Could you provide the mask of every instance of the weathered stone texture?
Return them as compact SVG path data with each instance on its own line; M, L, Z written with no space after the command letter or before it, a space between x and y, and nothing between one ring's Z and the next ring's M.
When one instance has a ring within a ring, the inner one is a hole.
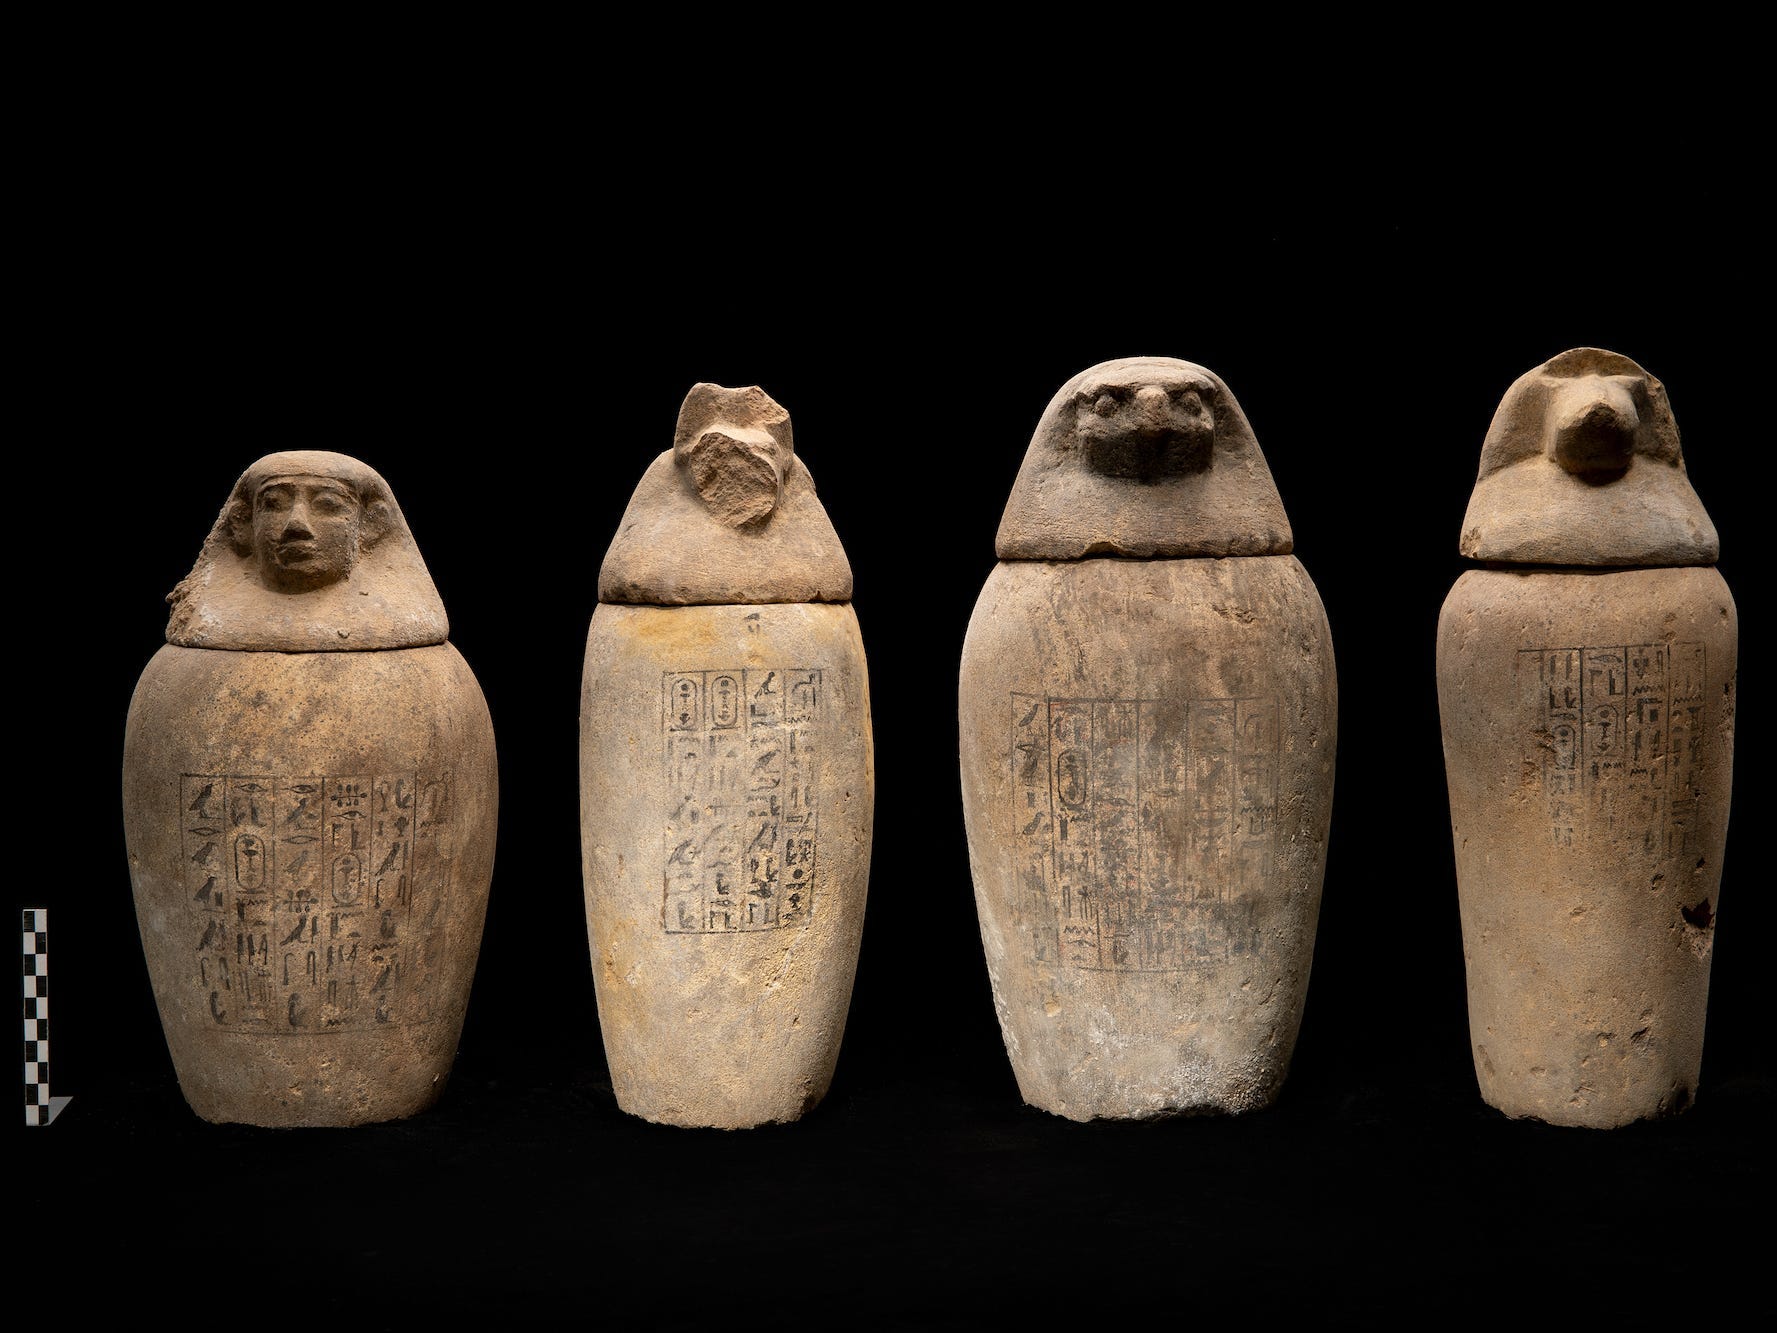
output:
M1506 1113L1567 1125L1609 1127L1685 1109L1696 1093L1730 792L1737 660L1737 615L1726 585L1713 567L1717 534L1687 480L1676 427L1661 384L1626 357L1588 347L1564 353L1514 383L1484 442L1480 475L1463 524L1462 552L1497 565L1461 576L1444 605L1438 628L1437 675L1460 897L1474 1062L1483 1098Z
M1330 636L1314 585L1293 556L1164 561L1002 562L990 577L971 621L961 672L962 784L983 941L1005 1042L1025 1101L1071 1119L1254 1109L1272 1102L1286 1074L1307 990L1324 869L1336 738L1336 689Z
M603 1037L619 1107L635 1115L674 1125L737 1128L796 1119L823 1096L833 1075L849 1004L862 928L871 847L874 776L867 674L845 555L793 447L789 415L760 390L698 384L681 409L674 445L644 475L605 561L586 651L581 718L582 843L588 931Z
M1580 348L1562 354L1516 380L1501 402L1484 443L1479 476L1462 527L1461 552L1470 559L1517 564L1599 566L1661 566L1714 563L1719 553L1718 537L1686 474L1676 425L1662 384L1630 359L1600 349Z
M467 663L446 641L443 609L386 483L364 464L337 454L306 450L263 457L239 480L188 578L175 590L167 643L147 665L130 704L122 779L126 842L147 966L181 1088L200 1117L270 1126L350 1125L412 1115L436 1100L453 1061L476 961L491 874L497 815L497 770L489 712Z
M1439 692L1461 902L1473 1055L1483 1097L1509 1115L1604 1128L1685 1108L1696 1091L1731 783L1738 623L1728 587L1712 567L1582 572L1472 571L1462 575L1445 604L1437 630Z
M796 1119L825 1095L839 1054L860 943L870 860L874 777L867 677L855 613L848 604L789 604L671 608L600 605L589 630L581 716L583 847L588 928L602 1032L618 1104L631 1113L662 1123L730 1128Z
M1292 548L1288 522L1251 430L1227 386L1199 365L1162 358L1133 358L1094 366L1062 387L1040 421L998 532L1000 560L978 601L964 648L960 688L963 795L983 944L1007 1050L1026 1101L1072 1119L1255 1109L1274 1099L1287 1071L1307 988L1325 861L1336 731L1336 678L1325 612Z
M1288 554L1294 539L1265 460L1242 410L1224 382L1201 366L1175 359L1145 357L1100 363L1067 381L1045 410L1015 483L997 535L996 552L1001 560L1066 560L1091 556L1164 557Z
M598 594L602 603L673 605L849 601L853 590L850 565L806 469L794 455L790 421L783 409L757 388L733 390L702 383L692 388L681 410L673 449L661 454L644 474L603 561Z
M167 642L184 647L287 652L377 650L443 643L449 634L446 613L394 497L381 477L356 459L324 451L290 451L262 457L240 478L205 542L192 571L171 594Z
M492 869L497 811L497 773L491 721L473 676L454 646L365 653L251 653L163 647L145 670L130 708L124 763L127 844L148 968L181 1088L204 1119L277 1126L357 1124L412 1115L434 1103L452 1066L474 973Z

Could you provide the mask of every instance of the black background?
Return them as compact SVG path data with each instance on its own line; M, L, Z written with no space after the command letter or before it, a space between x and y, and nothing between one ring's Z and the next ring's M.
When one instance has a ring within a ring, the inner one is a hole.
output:
M1771 1203L1772 1014L1760 960L1773 923L1750 789L1771 738L1765 709L1743 707L1701 1094L1685 1117L1606 1134L1510 1122L1480 1103L1472 1074L1432 656L1437 608L1460 571L1456 536L1491 411L1518 374L1576 344L1620 350L1663 379L1750 638L1771 621L1763 544L1764 375L1728 331L1768 287L1760 223L1733 198L1614 208L1603 221L1577 196L1502 218L1493 194L1436 206L1397 186L1226 216L1206 184L1184 210L1076 206L1073 186L967 159L944 171L842 172L747 158L643 179L632 154L595 145L580 159L511 143L378 151L276 171L198 154L165 163L129 128L81 208L46 205L62 236L40 337L56 406L26 492L42 531L15 646L30 757L15 776L13 837L28 847L14 903L52 909L55 1090L75 1099L58 1123L17 1139L52 1313L119 1296L253 1312L340 1309L376 1327L429 1311L639 1310L643 1325L877 1317L921 1326L982 1323L1012 1312L1359 1313L1499 1304L1515 1318L1670 1312L1752 1288ZM1341 680L1337 788L1315 969L1292 1073L1277 1107L1243 1118L1077 1126L1022 1107L998 1036L977 937L958 791L955 692L959 650L1013 475L1049 395L1088 364L1137 353L1197 360L1228 383L1257 432L1331 623ZM291 446L341 449L380 469L398 496L492 710L501 757L501 834L479 971L453 1080L436 1110L405 1123L347 1131L271 1132L201 1124L179 1098L137 944L115 791L129 691L164 632L163 594L184 574L237 474L259 454ZM798 448L851 559L876 711L877 821L868 919L846 1040L830 1096L800 1124L737 1134L655 1128L617 1112L603 1063L584 934L577 834L576 724L581 656L601 558L629 496L694 380L761 385L793 413ZM1743 650L1741 699L1760 698L1758 658Z

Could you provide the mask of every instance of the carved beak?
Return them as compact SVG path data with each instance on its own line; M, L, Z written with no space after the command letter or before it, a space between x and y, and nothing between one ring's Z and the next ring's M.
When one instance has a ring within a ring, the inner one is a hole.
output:
M1632 459L1639 416L1628 388L1612 380L1591 380L1575 386L1558 405L1546 452L1557 464L1570 473L1591 478L1610 479L1626 471Z

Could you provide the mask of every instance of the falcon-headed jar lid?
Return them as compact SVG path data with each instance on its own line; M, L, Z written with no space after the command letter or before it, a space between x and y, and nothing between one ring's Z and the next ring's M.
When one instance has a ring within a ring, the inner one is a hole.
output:
M1629 358L1593 347L1568 350L1519 378L1502 398L1483 445L1479 474L1462 526L1461 553L1475 560L1515 564L1583 566L1665 566L1714 564L1720 551L1716 530L1687 478L1677 428L1662 384Z
M382 650L440 644L448 638L448 623L442 603L389 486L377 472L354 458L326 451L289 451L267 455L250 466L237 482L204 544L193 568L166 599L172 605L165 637L170 644L191 648L291 652Z
M817 495L810 474L795 454L789 414L758 387L732 389L701 382L693 386L680 409L673 447L659 456L643 475L602 564L598 587L600 602L667 606L849 601L853 589L849 561Z
M1283 505L1248 421L1225 383L1203 367L1173 358L1139 357L1103 362L1071 378L1052 399L1038 425L1013 488L995 542L1001 560L1069 560L1090 557L1204 557L1288 554L1294 543Z

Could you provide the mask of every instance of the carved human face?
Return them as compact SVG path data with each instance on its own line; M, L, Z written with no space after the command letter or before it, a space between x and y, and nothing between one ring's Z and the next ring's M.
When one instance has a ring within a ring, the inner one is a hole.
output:
M1088 379L1075 396L1076 430L1088 466L1104 475L1145 479L1174 476L1200 469L1208 464L1214 436L1213 385L1185 371L1156 366L1146 366Z
M252 543L261 576L266 585L282 591L308 591L334 583L350 575L359 555L363 510L355 491L337 479L318 476L275 476L262 483L253 497Z

